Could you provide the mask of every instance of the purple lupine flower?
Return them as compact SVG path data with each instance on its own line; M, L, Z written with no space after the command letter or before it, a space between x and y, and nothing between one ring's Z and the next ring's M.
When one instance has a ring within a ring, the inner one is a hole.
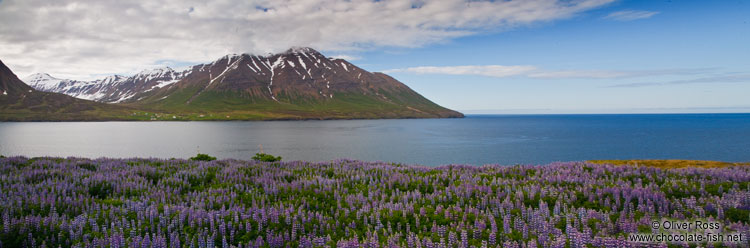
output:
M468 234L465 228L461 232L461 243L460 247L463 248L468 248Z
M464 246L469 238L481 240L489 220L488 245L556 247L565 244L564 240L552 238L565 235L556 227L564 217L565 232L575 246L602 246L622 232L634 232L640 226L662 218L683 219L687 216L715 218L736 230L750 230L745 222L731 224L726 216L729 208L750 206L750 190L738 183L750 180L748 168L685 169L668 171L657 168L558 163L541 166L492 166L474 167L457 165L434 168L343 160L325 163L286 162L273 165L233 160L210 162L195 162L179 160L129 159L38 159L28 166L16 166L12 161L27 159L0 159L0 168L8 172L0 180L3 234L17 231L26 238L32 232L35 244L74 246L71 240L82 240L77 246L94 245L123 246L127 237L129 247L208 246L220 241L222 246L253 246L257 244L280 247L296 242L302 247L315 246L314 242L352 246L363 244L373 247L410 244L427 247L451 245ZM118 202L110 205L90 193L88 187L107 181L112 189L104 192L106 199ZM521 232L521 242L499 242L497 224L503 224L503 233ZM689 189L679 185L701 185L697 195L686 197L666 197ZM429 191L395 189L395 185L413 185L431 185ZM538 205L528 205L527 200L534 196L550 197L556 201L541 200ZM219 184L201 185L210 170ZM575 204L575 198L590 202L601 208L593 209ZM366 185L367 197L362 190L355 190L349 185ZM588 225L590 218L595 220L596 238ZM241 243L250 234L256 235L249 244ZM22 208L30 204L40 207L27 212ZM81 169L86 164L96 164L96 170ZM708 192L716 184L731 186ZM181 231L189 228L195 231L192 237ZM444 241L432 244L430 234ZM103 238L97 238L92 231L104 232ZM361 229L377 232L362 236ZM325 175L329 169L335 172L333 178ZM610 222L611 214L617 214L621 217ZM38 209L50 209L48 214L42 215ZM643 217L635 218L635 211L643 213ZM381 243L376 235L386 235ZM322 203L320 199L330 199L330 203ZM613 240L622 246L622 238Z

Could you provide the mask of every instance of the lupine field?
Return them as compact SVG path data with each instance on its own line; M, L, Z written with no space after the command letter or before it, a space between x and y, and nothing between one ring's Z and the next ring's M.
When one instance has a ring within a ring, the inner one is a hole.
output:
M701 219L721 221L725 232L734 231L748 235L750 214L750 167L661 169L648 167L602 165L579 162L557 163L540 166L474 166L456 165L437 167L406 166L379 162L340 160L323 163L295 162L264 162L229 160L209 161L133 159L33 158L0 158L0 247L344 247L667 247L667 244L647 244L627 242L628 233L649 233L651 221L666 218L678 220ZM671 247L748 247L748 243L670 243Z

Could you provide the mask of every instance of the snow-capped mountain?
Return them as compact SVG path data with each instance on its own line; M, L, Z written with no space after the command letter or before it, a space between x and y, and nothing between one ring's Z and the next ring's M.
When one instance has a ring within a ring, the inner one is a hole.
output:
M75 98L67 95L35 90L21 80L0 60L0 121L92 121L115 120L131 120L136 118L129 116L134 109L121 105L99 103ZM64 81L45 75L39 75L35 78L43 86L43 82L58 85Z
M227 55L211 63L193 66L189 75L176 86L181 87L196 86L200 89L193 95L197 97L204 91L242 91L255 98L264 98L275 101L293 101L293 98L302 96L312 98L334 98L337 93L354 93L368 95L379 95L378 90L397 91L408 89L405 85L382 73L372 73L362 69L344 60L327 57L311 48L303 47L294 47L282 53L265 56L246 54L238 54ZM160 90L157 94L164 93L169 90ZM386 100L386 96L378 96Z
M182 79L187 73L186 71L178 72L168 67L144 70L134 75L128 77L117 75L108 76L104 78L92 81L81 81L57 78L45 73L39 73L31 75L22 80L35 89L40 91L61 93L82 99L90 100L109 103L117 103L127 100L137 94L168 86Z
M370 72L354 65L345 60L327 57L312 48L302 47L294 47L284 52L265 56L246 54L238 54L227 55L210 63L193 66L183 79L172 85L138 95L125 101L158 108L203 109L208 112L225 111L244 111L270 108L277 114L284 114L294 118L371 118L462 117L460 113L444 108L430 101L397 80L383 73Z

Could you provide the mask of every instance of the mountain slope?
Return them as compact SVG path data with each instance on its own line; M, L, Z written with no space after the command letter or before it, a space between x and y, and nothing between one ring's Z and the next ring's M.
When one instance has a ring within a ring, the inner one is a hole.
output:
M247 118L276 119L329 119L352 118L431 118L464 117L460 113L441 107L418 94L402 83L385 74L368 72L344 60L328 58L310 48L293 48L283 53L267 56L260 56L247 54L226 56L209 64L196 65L186 72L183 79L171 85L136 95L125 102L132 106L145 107L164 111L197 112L215 114L221 119L242 116Z
M0 60L0 121L79 121L83 120L87 121L104 120L132 120L138 118L131 115L133 109L126 107L95 102L78 99L62 94L37 91L23 82L6 66Z

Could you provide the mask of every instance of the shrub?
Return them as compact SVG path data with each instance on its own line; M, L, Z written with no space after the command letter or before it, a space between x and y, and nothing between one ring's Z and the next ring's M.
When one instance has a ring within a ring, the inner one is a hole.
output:
M269 154L261 153L256 153L256 155L251 159L264 162L272 162L281 161L282 157L280 156L274 156Z
M750 210L741 209L735 208L730 208L725 211L725 215L727 219L731 220L733 222L740 222L749 223L750 221Z
M211 161L216 160L216 157L209 156L208 154L200 154L200 153L195 156L196 157L191 157L190 160L197 161Z
M78 168L79 167L86 170L91 171L96 171L97 169L98 168L94 165L89 163L85 163L83 164L78 164Z
M103 182L98 182L93 185L89 187L89 194L94 197L101 199L105 199L109 197L113 192L114 188L110 183L102 181Z

